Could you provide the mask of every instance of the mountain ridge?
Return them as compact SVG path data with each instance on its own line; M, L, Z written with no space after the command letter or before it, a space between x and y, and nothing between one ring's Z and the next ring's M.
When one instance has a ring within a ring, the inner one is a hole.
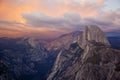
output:
M105 36L105 34L96 26L90 25L86 27L84 33L83 32L83 37L82 46L78 45L80 48L76 48L72 50L73 52L73 53L71 52L71 48L70 48L66 50L62 50L58 56L57 61L58 62L55 62L54 66L51 73L47 79L48 80L113 80L115 77L115 80L119 80L120 78L118 75L120 75L119 72L119 67L120 59L119 61L120 55L120 51L111 48L109 43ZM73 55L77 54L80 56L75 56ZM70 53L72 53L73 54L71 56ZM101 34L102 32L102 36Z
M69 45L74 42L76 42L81 43L77 41L82 41L80 40L82 37L82 32L80 31L76 31L74 32L70 32L72 33L62 35L57 38L46 45L45 46L49 51L52 50L58 50L62 48L62 47L67 48L69 48Z
M108 80L110 80L113 78L110 79L110 75L111 75L109 71L113 70L113 77L117 76L118 80L119 80L119 78L116 74L120 75L119 74L119 50L112 49L110 45L112 42L112 47L119 49L119 40L120 38L110 38L110 44L104 34L97 26L93 25L88 25L88 26L90 30L85 31L81 32L82 31L77 31L70 33L65 34L58 37L52 40L37 39L35 38L30 37L10 38L0 38L0 61L2 58L3 63L0 62L1 66L0 67L3 73L0 77L5 78L4 75L6 75L10 80L12 77L16 80L14 77L19 77L19 80L28 80L26 79L33 80L39 79L44 80L46 80L47 74L48 76L49 75L48 79L49 80L53 79L54 80L80 80L84 79L85 80L89 80L89 76L97 80L97 79L93 77L97 77L101 79L102 80L106 78L107 75ZM55 61L54 66L51 70L52 65L53 65L54 60ZM52 46L45 47L49 44L52 44ZM95 72L98 76L92 75L95 74L91 72ZM89 74L85 72L87 71L91 71ZM98 74L103 72L105 76L102 75L102 74ZM84 35L89 34L89 37ZM51 69L50 75L48 74ZM5 68L7 69L9 70L5 70ZM56 62L55 59L55 57L56 58ZM105 70L108 69L108 71ZM99 73L97 73L98 70ZM95 39L98 38L100 39ZM4 57L4 62L3 59ZM56 69L55 67L56 64ZM108 68L105 67L107 66ZM11 71L12 68L12 73ZM16 74L11 74L14 73Z

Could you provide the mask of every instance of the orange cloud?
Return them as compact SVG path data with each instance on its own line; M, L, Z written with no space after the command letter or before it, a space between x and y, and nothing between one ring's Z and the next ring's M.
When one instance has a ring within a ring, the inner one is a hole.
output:
M23 23L22 25L18 24L12 23L14 25L9 25L4 23L4 25L2 24L0 24L0 36L4 35L5 36L17 37L18 36L32 36L49 37L54 37L60 34L65 32L65 27L60 30L59 29L57 24L56 26L53 22L53 27L41 26L29 25L31 24L26 22L28 21L22 16L25 12L26 15L27 13L29 14L36 11L44 14L47 16L52 18L53 19L61 19L62 15L66 14L67 13L73 13L78 14L81 18L81 20L85 18L91 17L94 18L99 18L96 16L100 15L99 12L101 8L101 7L105 0L98 0L91 2L93 1L86 2L88 1L83 0L78 1L70 0L0 0L0 20L3 21L10 21L14 22ZM37 20L36 19L33 21L31 22L39 23L39 22L39 18L42 20L41 17L40 17L36 15L38 19L38 20ZM47 19L43 17L43 21L48 21ZM119 22L117 19L115 23L119 24ZM72 26L76 27L73 25L77 23L76 21ZM63 25L67 26L66 25L66 23L62 25L63 27ZM73 23L68 21L70 23L67 23L68 24ZM78 25L79 27L80 23L78 23ZM72 19L71 21L74 19L71 18L69 19ZM107 18L108 19L107 21L111 19ZM71 15L68 17L72 17ZM70 26L66 27L69 28L68 27L70 28ZM82 21L78 21L81 22L82 24ZM103 18L105 18L104 15ZM32 20L33 20L33 18L31 18ZM38 22L35 22L35 21L38 21ZM65 18L65 20L64 23L66 20ZM111 14L110 16L112 16ZM73 17L75 17L74 15ZM81 2L82 1L82 4Z
M0 5L0 19L3 20L17 21L18 22L25 23L25 21L23 17L21 16L23 12L24 13L29 13L33 11L39 11L49 16L53 17L57 17L62 15L66 13L73 12L78 13L81 15L79 16L85 17L89 17L93 16L92 17L96 15L99 11L99 9L97 8L98 7L93 5L97 5L95 3L85 2L81 4L81 2L76 2L64 0L54 0L50 1L46 0L34 0L36 1L32 0L1 0ZM103 0L97 0L100 2L105 1Z
M66 13L72 12L80 14L81 17L93 17L99 13L101 3L98 2L102 2L102 0L97 2L88 2L84 1L82 4L79 0L79 2L75 2L71 0L72 1L66 0L54 0L50 2L47 2L47 0L40 0L39 7L39 9L38 10L43 13L44 13L49 16L56 17L60 16Z
M97 0L99 4L100 3L101 4L105 2L105 0Z
M95 3L86 2L81 4L79 3L73 3L69 4L70 8L69 6L69 11L74 12L80 14L81 17L94 17L99 13L99 9L100 9L99 5L95 5Z
M31 6L26 4L22 4L16 0L11 0L11 2L8 0L1 0L0 5L0 19L3 20L15 21L18 22L25 23L24 17L23 19L21 15L21 14L25 12L26 13L27 13L31 12L34 8Z

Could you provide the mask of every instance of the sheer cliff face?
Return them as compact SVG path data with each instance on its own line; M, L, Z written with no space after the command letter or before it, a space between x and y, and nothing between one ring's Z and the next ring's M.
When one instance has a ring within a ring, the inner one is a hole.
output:
M105 36L104 32L98 27L95 25L88 25L90 26L86 26L84 31L83 33L83 37L82 41L83 39L82 46L84 49L85 45L87 45L88 42L91 41L99 43L99 42L105 45L110 45L106 37Z
M55 63L51 73L48 78L47 80L120 80L120 51L111 48L109 43L104 34L97 26L91 25L86 27L84 32L83 34L82 45L78 45L78 43L74 43L70 45L70 48L66 50L66 49L61 50L61 51L58 56ZM76 48L75 46L76 44Z

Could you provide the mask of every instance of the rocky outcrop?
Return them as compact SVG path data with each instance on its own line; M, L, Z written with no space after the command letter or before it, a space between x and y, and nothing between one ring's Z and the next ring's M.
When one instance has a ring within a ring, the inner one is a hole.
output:
M84 32L83 34L82 45L77 45L77 47L71 48L71 45L69 49L63 49L59 54L52 70L52 71L47 80L119 80L120 78L120 59L119 61L120 55L120 51L115 49L112 49L102 30L96 26L95 25L91 25L86 27ZM77 43L70 44L74 46L75 45L79 43Z
M68 49L71 43L76 42L80 44L81 45L80 43L82 42L79 42L83 40L81 40L82 38L82 32L80 31L74 31L76 32L72 32L67 34L62 35L49 43L45 45L46 49L50 50L48 51L53 50L58 50L64 47L64 48Z
M100 46L102 45L103 46L109 46L110 48L110 43L109 42L105 36L104 32L98 27L95 25L89 25L87 26L86 26L84 31L83 34L82 42L82 46L81 46L85 51L82 57L84 59L88 53L90 49L90 47L91 49L93 45L94 45L98 46L96 45Z
M58 78L63 79L62 74L63 76L65 72L66 74L66 69L70 66L71 66L76 63L76 62L79 58L81 55L80 53L84 52L83 51L81 47L76 43L72 43L69 48L69 50L67 50L63 48L61 51L58 55L56 61L54 65L54 67L52 71L47 80L52 80L53 79L57 80Z
M105 36L104 32L98 27L95 25L88 25L87 27L86 25L84 32L83 33L82 46L84 49L85 45L87 45L89 41L92 41L96 43L100 43L106 45L110 46L108 45L110 45L109 42Z
M119 75L120 76L119 70L120 68L120 62L119 57L120 59L120 52L119 50L115 50L109 47L98 46L94 46L94 48L93 46L89 52L89 55L87 55L85 60L82 61L82 64L76 75L74 79L77 80L118 80L120 79Z

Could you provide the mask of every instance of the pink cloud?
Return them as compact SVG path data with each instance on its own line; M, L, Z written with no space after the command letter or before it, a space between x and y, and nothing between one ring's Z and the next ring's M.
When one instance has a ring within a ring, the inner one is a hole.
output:
M64 32L69 31L81 29L84 25L89 24L95 24L100 26L105 31L120 30L120 13L118 8L118 11L103 12L102 9L104 7L103 4L104 4L106 0L87 1L84 0L83 2L70 0L29 0L0 0L0 20L2 21L0 24L0 28L2 31L3 32L8 31L12 31L9 33L14 34L11 32L14 32L19 35L25 33L28 35L31 34L29 35L45 34L44 36L48 37L49 36L55 36ZM22 25L14 23L6 24L8 23L4 23L4 21L12 22L23 23ZM56 35L54 35L54 32L56 32ZM43 15L39 14L42 13ZM14 25L10 25L10 24L13 24ZM11 27L8 27L9 26ZM23 27L20 27L21 26Z

